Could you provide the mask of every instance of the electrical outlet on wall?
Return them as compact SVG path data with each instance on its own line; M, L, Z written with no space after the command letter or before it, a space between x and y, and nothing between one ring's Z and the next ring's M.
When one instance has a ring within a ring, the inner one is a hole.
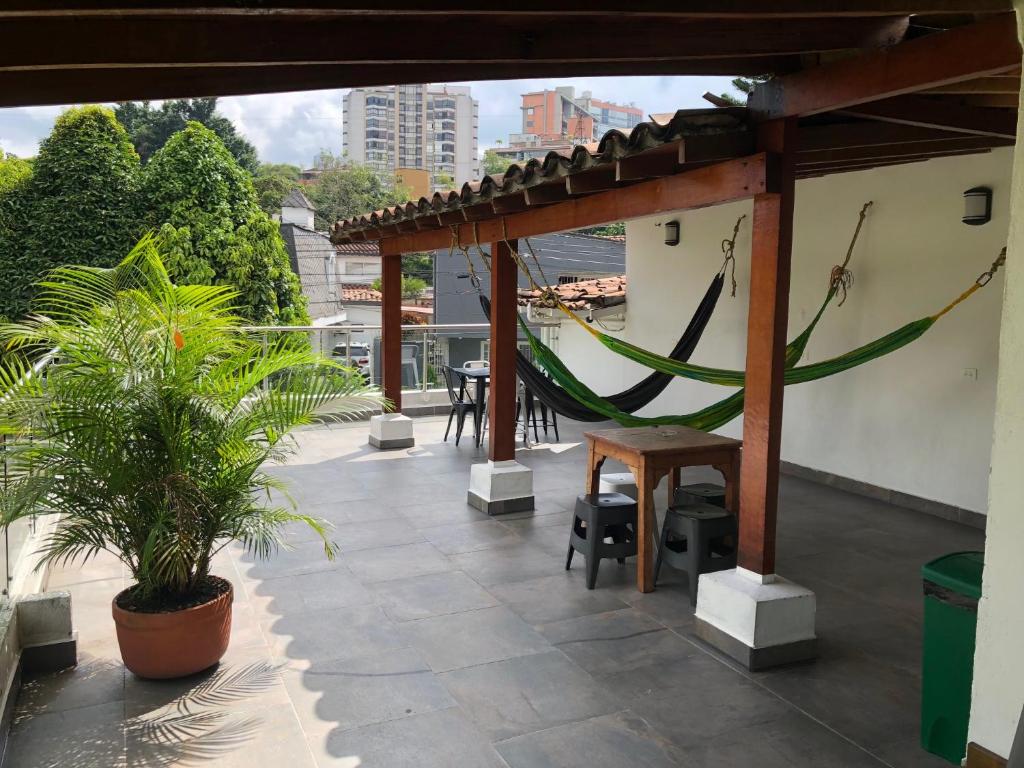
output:
M979 373L977 368L964 368L962 374L963 378L975 381L979 380L978 379Z

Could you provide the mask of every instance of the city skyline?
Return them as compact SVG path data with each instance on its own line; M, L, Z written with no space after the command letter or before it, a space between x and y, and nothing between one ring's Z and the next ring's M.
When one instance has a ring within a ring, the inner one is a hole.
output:
M522 94L562 86L574 86L578 91L589 90L606 100L626 104L632 101L644 109L646 114L707 106L700 96L706 91L718 93L732 90L729 77L610 77L606 78L563 78L447 83L453 86L469 86L480 105L479 151L495 146L498 140L505 145L510 134L519 132L522 120L520 105ZM322 148L340 154L342 150L342 101L349 89L328 90L220 98L219 108L256 147L263 162L286 162L308 167ZM0 109L0 147L19 156L30 156L36 153L39 141L48 135L56 118L69 104L65 106Z

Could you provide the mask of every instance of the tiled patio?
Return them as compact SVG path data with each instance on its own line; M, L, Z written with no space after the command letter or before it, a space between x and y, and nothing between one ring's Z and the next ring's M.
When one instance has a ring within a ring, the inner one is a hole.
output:
M947 765L917 748L921 603L919 565L940 553L983 546L979 531L792 478L785 478L779 538L779 571L817 592L821 657L814 663L754 675L740 670L692 637L692 613L683 582L668 569L656 593L642 595L633 588L634 567L604 562L596 591L584 589L582 563L564 572L569 506L582 486L584 452L577 429L565 426L560 444L520 452L520 460L535 468L536 513L490 519L465 505L468 464L484 458L467 439L459 449L441 442L443 418L417 419L417 448L384 454L366 447L366 424L303 432L300 455L279 473L290 480L301 510L332 520L342 555L331 563L308 534L297 533L294 549L260 564L237 552L220 557L218 571L236 584L235 625L231 649L218 669L189 680L162 683L141 681L123 671L114 639L108 602L126 581L117 563L107 560L53 575L50 587L70 589L81 643L78 669L25 684L17 708L4 768L109 768L113 766L376 767L537 767L708 766L905 768Z

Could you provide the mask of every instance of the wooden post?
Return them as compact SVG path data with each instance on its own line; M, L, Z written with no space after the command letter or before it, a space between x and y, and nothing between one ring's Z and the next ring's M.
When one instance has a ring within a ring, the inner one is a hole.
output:
M489 415L489 459L493 462L515 460L516 391L515 355L517 346L517 269L511 255L511 248L517 248L517 241L498 241L491 244L491 301Z
M382 355L381 368L384 395L392 403L394 412L401 412L402 371L401 354L401 255L382 256L382 340L381 349Z
M740 532L738 565L743 568L765 576L774 575L776 530L784 383L784 358L787 332L795 183L796 119L789 118L763 123L758 130L759 150L774 153L778 163L770 163L769 192L754 196L746 370L746 387L740 491Z

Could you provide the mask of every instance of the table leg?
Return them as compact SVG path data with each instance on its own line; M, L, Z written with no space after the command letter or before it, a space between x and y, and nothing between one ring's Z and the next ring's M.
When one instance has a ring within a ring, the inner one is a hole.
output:
M486 393L485 379L482 377L476 377L476 398L474 418L475 420L475 439L478 447L482 446L482 432L483 416Z
M638 494L637 502L638 508L637 543L638 547L637 568L637 589L642 592L650 592L654 590L653 570L654 548L654 537L656 529L656 518L654 504L654 492L657 480L653 471L642 461L639 467L630 467L637 482Z
M586 490L586 494L594 494L599 492L600 484L600 472L606 457L596 452L593 442L588 442L588 454L587 465Z
M714 465L714 468L722 474L725 482L725 503L726 509L738 517L739 513L739 457L737 456L733 461L727 464Z
M674 502L674 495L675 489L679 487L681 482L681 468L677 466L672 468L670 472L670 481L668 485L667 494L668 498L667 505L669 507L673 506Z

